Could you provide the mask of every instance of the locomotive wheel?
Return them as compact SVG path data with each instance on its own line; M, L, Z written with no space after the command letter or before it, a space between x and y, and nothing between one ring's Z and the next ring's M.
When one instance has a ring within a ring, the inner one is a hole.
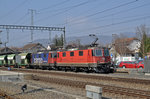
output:
M99 71L97 67L94 67L93 69L94 73L98 73Z
M84 68L84 71L87 73L89 73L89 69L88 68Z
M76 73L79 72L79 68L77 67L76 66L74 70Z
M63 69L65 70L65 72L69 71L66 69L68 68Z

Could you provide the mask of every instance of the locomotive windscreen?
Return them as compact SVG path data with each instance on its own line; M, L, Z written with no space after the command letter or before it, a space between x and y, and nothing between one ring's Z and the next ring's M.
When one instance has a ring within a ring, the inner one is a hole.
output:
M108 49L104 49L104 56L109 56L109 50Z
M102 50L100 49L96 49L92 51L92 55L95 56L102 56Z

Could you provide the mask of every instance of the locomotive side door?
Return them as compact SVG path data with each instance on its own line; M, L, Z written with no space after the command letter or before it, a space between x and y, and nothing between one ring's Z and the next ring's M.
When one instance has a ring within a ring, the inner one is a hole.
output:
M57 52L51 52L49 53L49 57L48 61L51 66L52 66L56 65L57 61Z
M88 50L87 61L87 62L90 67L92 62L93 62L93 57L94 59L93 54L93 50Z
M52 53L52 62L55 67L57 64L57 52L53 52L55 53Z

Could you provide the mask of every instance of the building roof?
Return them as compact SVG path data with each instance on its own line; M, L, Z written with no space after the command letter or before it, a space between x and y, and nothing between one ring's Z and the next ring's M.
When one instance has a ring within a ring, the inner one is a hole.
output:
M7 47L2 47L4 48L0 48L0 54L5 54L8 53L6 54L11 53L15 53L13 49L12 51L12 49Z
M42 44L38 43L31 43L29 44L28 44L24 46L23 46L22 50L31 49L39 45L41 45L42 47ZM44 47L45 46L43 46L43 47Z
M18 52L22 49L21 48L15 47L11 47L9 48L16 52Z
M129 44L134 40L139 40L136 38L119 38L115 40L115 42L120 43L124 43Z
M28 44L22 47L21 50L22 51L27 52L31 52L36 51L34 52L41 51L46 50L46 49L42 44L38 43L32 43Z
M115 48L116 52L118 52L120 54L131 54L134 52L130 50L127 46L132 42L134 41L132 40L139 40L136 38L119 38L115 40Z

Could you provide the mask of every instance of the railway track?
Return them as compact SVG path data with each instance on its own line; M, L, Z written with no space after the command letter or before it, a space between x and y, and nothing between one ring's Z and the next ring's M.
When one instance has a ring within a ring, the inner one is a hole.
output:
M85 80L85 78L97 80L103 80L110 81L121 82L130 83L141 84L150 85L150 80L142 79L128 78L114 77L102 76L92 75L88 75L76 73L72 73L60 72L55 72L47 71L37 70L39 71L35 70L29 70L25 69L21 69L18 71L22 72L35 73L47 74L61 76L73 77L84 78ZM19 70L17 69L13 69L13 71L17 71Z
M129 96L134 97L138 97L144 99L150 99L150 91L140 90L128 88L124 88L115 86L106 85L93 83L89 82L77 81L65 79L53 78L38 76L32 76L32 79L38 81L46 82L51 83L62 85L68 86L72 87L85 89L86 84L87 85L90 85L102 87L103 91L103 92L112 93L116 94Z
M57 76L55 75L62 77L62 76L71 77L77 77L85 79L85 78L92 79L101 80L112 81L121 82L125 82L130 84L131 83L141 84L150 85L150 80L139 79L127 78L112 77L104 76L90 75L75 73L58 72L45 71L39 70L34 70L20 69L19 72L23 72L35 74L35 75L32 76L32 80L40 81L45 82L57 84L61 85L68 86L72 87L85 89L86 84L87 85L91 85L98 86L103 88L103 92L106 93L111 93L121 95L129 96L134 97L138 97L144 99L150 99L150 91L140 90L138 89L126 88L115 86L101 84L92 82L78 81L66 79L55 78L51 78L46 76L45 77L36 75L36 73L41 74L48 74L52 76L54 75ZM18 69L14 69L11 71L18 71Z

